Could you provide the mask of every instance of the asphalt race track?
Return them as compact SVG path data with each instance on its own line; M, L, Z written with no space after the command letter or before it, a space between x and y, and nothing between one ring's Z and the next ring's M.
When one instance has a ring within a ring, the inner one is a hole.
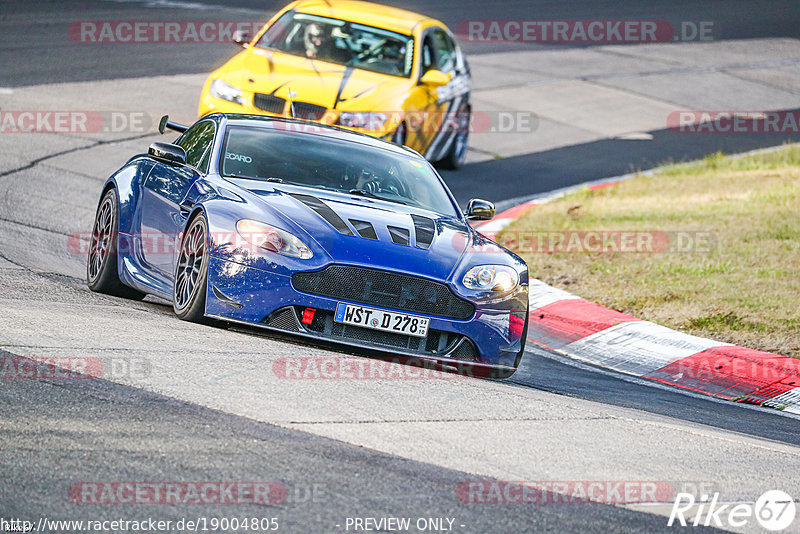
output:
M65 251L64 243L73 232L89 231L104 173L146 147L153 135L82 136L0 135L0 357L84 356L144 368L94 380L0 380L0 518L48 519L196 519L200 517L278 517L281 532L347 532L346 518L384 517L451 518L456 532L666 532L670 504L472 504L457 499L457 487L466 481L658 481L684 491L720 492L724 501L752 503L764 490L779 489L800 496L796 472L800 462L799 419L764 409L716 401L601 370L531 348L510 380L281 380L272 370L280 357L362 358L330 347L265 336L253 331L193 325L176 320L168 304L152 299L137 303L90 293L84 283L84 257ZM270 15L284 2L246 0L17 2L0 1L0 110L4 94L25 95L28 88L54 83L108 81L206 73L235 53L235 45L86 45L66 39L68 24L77 20L249 20ZM503 201L719 151L738 152L800 140L798 135L681 136L666 129L649 131L650 142L610 138L470 164L456 173L442 173L460 201L477 196ZM721 40L800 38L800 13L794 0L759 3L742 0L703 2L598 2L440 0L392 4L429 13L454 26L462 19L604 19L715 20ZM286 487L286 499L273 505L85 505L71 500L70 487L90 481L274 481ZM546 44L465 43L469 55L537 51ZM81 106L110 96L88 91ZM56 99L35 103L37 109L58 109ZM160 99L160 87L152 84L149 98ZM734 531L762 532L754 524Z
M71 22L115 20L267 20L284 2L273 0L261 1L239 0L224 3L225 10L212 0L172 3L158 0L142 2L124 0L114 1L64 2L48 0L41 2L6 2L3 6L4 17L0 21L0 64L4 65L0 86L13 87L45 83L130 78L147 76L209 72L223 63L237 50L233 44L176 45L152 44L137 45L134 53L127 44L88 45L64 39ZM687 160L718 151L733 153L800 140L800 135L778 135L736 136L702 135L689 137L666 130L652 131L653 139L647 143L621 139L600 141L473 165L455 174L442 172L460 202L477 195L498 200L527 196L590 180L646 169L666 162ZM800 36L800 11L792 0L773 0L767 9L747 0L696 2L642 2L627 0L599 8L595 2L532 2L525 0L506 2L453 2L442 0L434 2L384 2L427 13L454 27L462 20L545 19L626 19L665 20L677 27L683 21L714 21L714 40ZM560 44L465 42L465 50L470 54L515 50L574 47L583 45ZM526 178L508 180L509 175Z
M56 81L73 81L122 78L177 73L210 72L229 58L234 45L226 43L198 48L189 46L147 46L130 55L125 45L89 47L63 39L70 23L78 20L198 20L223 13L227 16L218 20L265 20L286 3L281 0L237 0L222 2L200 0L188 2L146 1L92 1L60 2L56 0L44 0L38 3L3 1L4 18L0 21L0 57L4 66L4 85L19 86ZM624 0L601 6L590 0L577 0L573 2L514 0L504 2L469 0L458 2L438 0L422 1L378 2L427 13L454 27L460 20L548 19L627 19L664 20L672 22L713 20L721 27L714 39L749 39L761 37L798 37L800 15L793 0L770 1L768 8L748 0L677 1L662 0L651 2ZM470 54L523 47L534 48L546 45L495 43L463 43ZM181 5L196 6L205 9L181 10ZM562 47L579 45L558 44ZM21 57L26 61L12 60Z
M119 477L120 455L124 455L124 475L131 480L262 480L282 482L289 491L281 509L216 506L173 507L158 511L158 518L178 520L185 516L225 517L251 515L282 517L281 532L332 532L332 520L346 510L348 516L363 517L432 515L458 518L458 530L469 532L502 532L522 529L607 532L626 522L654 532L664 528L661 518L609 506L572 504L538 507L533 511L517 506L502 518L486 514L477 506L452 501L453 489L464 480L464 473L408 460L297 431L260 423L103 380L73 381L66 387L54 387L52 383L13 383L2 389L2 417L6 422L3 435L18 442L17 451L24 454L24 461L14 453L0 461L5 479L15 483L4 484L3 517L28 517L33 509L47 510L51 517L74 517L74 510L64 498L74 480L114 480ZM31 442L31 421L62 427L39 438ZM125 505L117 505L92 517L133 517ZM83 425L104 429L101 436L89 442ZM58 420L74 422L70 428L58 424ZM585 529L590 521L595 529ZM579 507L579 515L570 507Z

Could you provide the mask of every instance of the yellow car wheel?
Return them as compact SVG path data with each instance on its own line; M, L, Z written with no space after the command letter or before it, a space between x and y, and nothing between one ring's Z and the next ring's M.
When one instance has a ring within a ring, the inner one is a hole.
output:
M405 145L406 137L406 126L404 122L401 122L398 126L394 133L392 137L392 142L401 145Z
M443 169L456 170L463 166L466 155L470 124L471 108L465 103L459 107L457 114L458 119L457 124L457 132L456 132L450 148L445 156L437 162Z

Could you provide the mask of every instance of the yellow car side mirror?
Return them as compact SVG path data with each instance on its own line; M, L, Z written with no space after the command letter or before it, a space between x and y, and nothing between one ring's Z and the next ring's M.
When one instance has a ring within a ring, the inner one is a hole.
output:
M446 74L439 70L432 69L429 70L422 76L421 81L423 84L432 86L437 87L447 85L451 80L451 75Z
M240 30L235 30L232 35L232 41L237 44L245 48L249 48L249 43L252 38L248 32Z

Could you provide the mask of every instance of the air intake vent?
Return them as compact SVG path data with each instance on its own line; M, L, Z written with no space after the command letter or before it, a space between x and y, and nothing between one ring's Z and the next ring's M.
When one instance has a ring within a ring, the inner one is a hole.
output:
M361 237L374 240L378 239L374 228L372 224L366 221L355 220L350 218L349 221L353 226Z
M263 321L267 326L283 330L295 332L299 332L302 330L298 321L296 313L292 307L287 307L273 313Z
M322 119L327 109L326 107L303 102L294 102L295 115L299 119L312 120L314 121Z
M412 214L411 216L414 222L416 246L419 248L428 249L431 244L435 234L435 224L433 220L429 218Z
M393 242L397 244L406 245L410 245L410 233L408 229L391 226L387 226L389 231Z
M477 361L477 351L472 343L464 337L455 349L448 356L454 359L464 361Z
M290 195L304 204L315 212L338 231L343 234L353 236L353 232L341 218L326 204L321 200L311 195L297 194Z
M256 108L275 114L283 114L285 103L285 99L269 94L255 93L253 103Z

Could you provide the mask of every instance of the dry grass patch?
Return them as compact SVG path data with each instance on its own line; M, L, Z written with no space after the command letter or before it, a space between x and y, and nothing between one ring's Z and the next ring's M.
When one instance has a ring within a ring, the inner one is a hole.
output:
M575 193L549 204L532 209L498 236L499 241L516 250L527 262L534 277L603 305L692 334L800 358L800 147L792 146L767 154L737 158L712 155L700 161L668 166L653 176L640 176L612 187ZM680 238L684 246L693 238L689 252L585 252L600 243L603 235L612 236L619 232L638 232L663 244L664 232L669 233L669 246L675 247ZM574 236L577 252L547 252L557 235L564 235L561 251Z

